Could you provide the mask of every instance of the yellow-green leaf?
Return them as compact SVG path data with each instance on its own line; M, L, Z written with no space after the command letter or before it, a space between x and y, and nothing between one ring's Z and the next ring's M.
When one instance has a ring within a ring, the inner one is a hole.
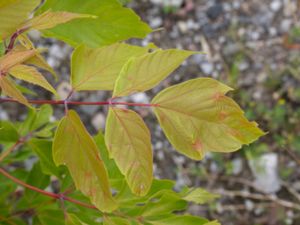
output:
M120 109L112 107L109 110L106 126L105 141L110 155L115 161L120 170L125 176L128 184L133 193L142 196L148 192L152 182L153 165L150 132L142 119L138 114L131 110L124 109Z
M62 12L55 12L47 11L25 22L20 29L32 29L43 30L52 28L60 24L66 23L70 21L75 19L86 18L95 18L97 17L92 15L73 13L60 11Z
M39 5L41 1L39 0L1 0L0 7L0 40L3 40L16 31L19 25L28 18L29 14Z
M225 95L231 88L215 80L208 78L197 78L168 88L159 93L151 103L159 105L153 109L159 121L159 122L167 137L175 149L191 158L198 160L202 159L204 155L207 151L220 152L231 152L240 149L242 145L251 143L264 134L257 126L256 122L250 122L245 118L244 113L234 101Z
M22 94L16 87L13 81L8 79L7 77L0 75L0 86L2 90L3 94L12 98L25 105L29 107L31 107L27 100Z
M117 0L59 0L47 0L37 12L37 15L48 10L57 11L63 10L69 12L93 15L97 17L96 19L91 19L87 18L74 20L64 24L61 24L51 29L42 31L45 36L57 38L75 47L83 43L90 47L94 47L96 48L101 46L108 45L134 37L139 38L144 38L148 33L152 31L148 25L140 21L140 19L131 9L127 9L121 6Z
M146 54L149 49L148 47L140 47L126 44L122 43L118 43L100 48L94 49L89 48L84 45L79 46L74 52L72 56L71 75L71 82L74 89L78 91L83 90L113 90L114 85L120 71L123 65L127 62L130 57Z
M36 54L36 51L34 50L24 50L20 51L18 50L14 50L16 51L11 51L7 54L1 57L0 60L0 70L2 73L6 73L9 69L15 65L16 65L25 61Z
M172 72L188 57L194 54L197 54L197 52L173 49L167 50L163 50L159 49L151 53L138 57L133 58L126 63L123 67L116 82L113 95L115 97L125 96L136 92L140 92L148 90L154 87L161 81L164 79Z
M24 48L30 50L30 49L34 49L35 48L33 43L31 41L26 34L20 34L17 39L18 39L18 40Z
M30 64L41 68L49 72L54 76L56 80L58 79L57 75L53 69L45 60L40 53L39 49L35 49L34 45L27 36L28 35L22 34L18 36L18 41L19 41L21 45L16 46L16 49L23 50L35 50L36 52L37 53L25 61L24 60L24 64Z
M9 74L15 77L15 78L23 80L40 86L51 92L56 95L56 91L55 90L48 82L39 71L35 68L30 66L20 64L13 67L9 70Z
M220 195L211 193L204 189L200 188L195 188L188 190L188 192L184 194L183 199L190 202L194 202L198 204L204 204L210 202L215 199L219 197L219 196Z
M107 172L105 168L96 145L92 137L91 137L81 121L76 111L70 110L60 122L56 131L53 143L53 159L56 165L66 165L68 168L77 188L84 194L89 197L92 203L100 210L104 212L112 212L117 206L113 198L110 190Z

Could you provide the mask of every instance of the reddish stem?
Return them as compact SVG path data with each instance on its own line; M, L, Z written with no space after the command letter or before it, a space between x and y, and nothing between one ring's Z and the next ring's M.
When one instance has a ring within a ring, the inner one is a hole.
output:
M128 102L114 102L108 101L94 102L76 101L67 101L68 106L69 105L124 105L131 106L150 107L157 107L160 105L156 104L136 103ZM65 100L28 100L29 103L36 104L41 104L60 105L64 105L66 102ZM1 98L0 101L0 103L9 102L18 102L17 100L8 98Z
M11 36L10 41L7 48L6 47L5 54L6 54L10 52L13 48L16 40L18 36L27 30L27 28L22 29L18 30Z
M38 188L30 185L14 177L4 170L5 169L0 168L0 173L4 176L8 178L18 184L31 190L39 193L52 198L56 199L65 200L73 203L87 208L96 209L96 207L92 205L85 203L82 202L75 199L73 199L63 195L64 194L57 194L50 192L45 191Z

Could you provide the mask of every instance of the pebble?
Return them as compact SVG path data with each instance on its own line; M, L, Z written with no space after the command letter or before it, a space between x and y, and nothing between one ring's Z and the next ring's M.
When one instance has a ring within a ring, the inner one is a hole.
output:
M130 96L130 97L132 100L133 101L137 103L149 103L149 98L146 93L142 92L138 92L140 93L136 93Z
M270 9L275 12L277 12L281 9L282 5L282 2L279 0L275 0L271 2L270 5Z
M200 64L200 67L202 71L205 75L210 75L213 71L214 68L212 63L206 62L204 62Z
M167 6L175 7L179 7L183 4L183 0L166 0L168 1L164 0L150 0L150 2L154 4L163 6L164 7L169 7Z
M187 33L188 31L188 27L186 22L184 21L179 21L178 24L177 24L181 33Z
M151 19L150 22L150 26L153 28L158 28L162 26L163 22L162 18L160 17L155 17Z
M291 27L292 23L292 20L290 19L283 19L280 24L280 31L283 33L285 33L289 31Z
M239 158L237 158L232 161L233 168L232 173L235 175L239 174L242 170L243 168L243 163L241 159Z
M255 178L255 184L258 189L265 193L272 194L270 193L275 193L280 190L281 186L280 181L277 170L278 164L278 155L275 153L266 153L257 158L249 159L249 164L252 172Z
M103 113L97 113L94 117L93 115L92 122L91 120L92 126L97 130L101 130L99 129L103 130L105 128L105 124L106 118Z
M217 18L223 14L223 8L222 4L217 4L213 6L212 6L209 8L208 9L206 13L207 17L212 20L216 20Z

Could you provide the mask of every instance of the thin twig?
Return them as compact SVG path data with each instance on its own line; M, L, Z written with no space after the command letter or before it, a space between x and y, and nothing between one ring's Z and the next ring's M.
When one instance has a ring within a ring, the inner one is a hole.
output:
M13 48L16 40L20 34L24 33L28 28L26 28L18 30L11 36L10 41L5 51L5 54L9 53Z
M4 170L5 169L0 168L0 173L4 176L8 178L18 184L33 191L34 191L49 197L60 200L65 200L73 203L87 208L96 209L96 207L92 205L73 199L63 195L64 194L57 194L39 189L39 188L32 186L14 177Z
M156 104L136 103L128 102L116 102L106 101L94 102L76 101L68 101L67 104L70 105L113 105L124 105L131 106L150 107L157 107L160 105ZM41 105L43 104L58 105L63 105L65 104L65 100L28 100L29 103ZM0 103L11 102L18 102L17 100L8 98L1 98L0 101Z
M271 201L277 204L286 208L291 208L296 210L300 210L300 205L296 203L292 202L282 199L279 198L275 195L266 194L250 193L246 191L237 191L219 190L215 190L214 193L217 193L224 196L233 197L240 197L249 198L257 200L267 201Z
M20 137L14 145L12 146L7 150L6 150L0 154L0 162L1 162L12 152L16 150L19 146L27 141L32 135L32 133L29 133L29 134L23 137Z

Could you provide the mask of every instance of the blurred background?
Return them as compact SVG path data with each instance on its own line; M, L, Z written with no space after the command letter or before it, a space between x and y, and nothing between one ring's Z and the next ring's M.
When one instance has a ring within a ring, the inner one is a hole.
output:
M124 4L132 8L153 28L158 29L143 40L129 40L132 44L145 45L151 42L162 48L178 48L206 52L206 54L192 56L177 70L157 87L150 91L129 96L126 100L146 103L161 90L173 84L197 77L212 77L225 83L236 90L229 94L238 102L245 111L248 119L256 120L268 134L253 144L231 154L219 154L209 153L203 161L196 162L176 153L165 137L152 113L148 109L136 108L151 129L155 160L155 177L176 180L178 189L184 185L202 187L222 196L216 201L202 206L191 205L189 211L194 214L218 220L225 225L300 225L300 219L300 60L300 1L296 0L154 0L124 0ZM30 36L37 46L50 48L45 55L49 64L53 67L61 77L57 86L60 96L64 99L69 91L69 61L72 48L58 41L41 38L39 33L31 31ZM107 107L86 107L75 107L81 115L90 131L94 134L100 129L104 129ZM15 104L1 104L0 109L0 119L23 119L26 114L25 107L18 111ZM72 100L100 101L108 99L111 94L106 92L83 92L72 96ZM59 119L63 114L62 108L57 106L54 120ZM48 94L38 89L39 97L52 98Z

